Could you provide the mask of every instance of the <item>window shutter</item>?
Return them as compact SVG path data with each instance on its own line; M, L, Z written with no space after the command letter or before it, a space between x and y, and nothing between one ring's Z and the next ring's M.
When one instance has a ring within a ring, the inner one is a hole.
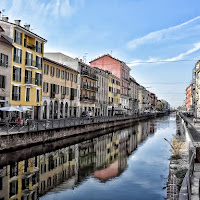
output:
M8 56L5 56L5 62L7 68L8 66Z
M5 88L5 83L6 77L4 76L2 76L2 88Z
M16 35L17 33L15 29L15 34L14 41L16 44Z
M22 50L20 48L20 64L22 60Z
M40 58L41 59L40 62L41 60L40 66L41 71L43 68L43 60L44 59Z
M40 74L40 87L42 84L42 74Z
M36 52L38 52L38 41L36 41Z
M48 89L49 83L47 83L47 91L45 92L48 92Z
M40 52L42 55L43 51L43 43L41 43L41 52Z
M31 66L33 66L33 54L31 54Z
M12 100L14 100L14 86L12 86Z
M0 74L0 88L3 88L3 83L2 85L3 78L2 74L1 76Z
M19 70L19 82L21 82L21 67Z
M20 33L20 45L22 45L22 33Z
M19 88L18 91L19 89L18 98L19 102L20 100L20 98L21 94L20 96L21 92L21 87L17 87Z
M16 61L16 48L14 48L14 54L13 61Z

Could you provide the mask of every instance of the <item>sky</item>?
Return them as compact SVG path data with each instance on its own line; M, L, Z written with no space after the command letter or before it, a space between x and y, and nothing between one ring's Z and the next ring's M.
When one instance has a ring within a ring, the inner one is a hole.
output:
M192 79L192 70L196 63L200 58L200 14L199 10L200 4L200 0L108 0L8 0L0 0L0 10L3 10L3 15L9 17L9 21L13 22L16 19L21 19L21 25L30 24L33 32L48 40L45 46L45 52L61 52L73 57L83 58L85 55L87 63L98 56L109 53L114 57L124 61L131 69L131 74L136 80L150 91L156 94L159 99L165 99L174 107L182 105L185 98L185 90Z

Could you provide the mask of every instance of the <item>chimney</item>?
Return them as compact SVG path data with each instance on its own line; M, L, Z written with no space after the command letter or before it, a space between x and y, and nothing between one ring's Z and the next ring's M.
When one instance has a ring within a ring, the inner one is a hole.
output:
M2 20L6 22L8 22L8 19L10 18L6 17L2 17Z
M20 25L21 20L14 20L16 25L17 25L21 26Z
M31 25L28 24L24 25L25 29L30 30L30 26Z

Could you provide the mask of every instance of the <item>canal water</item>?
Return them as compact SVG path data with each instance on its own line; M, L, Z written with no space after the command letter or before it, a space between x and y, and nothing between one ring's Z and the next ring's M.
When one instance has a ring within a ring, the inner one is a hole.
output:
M96 137L94 132L94 137L89 139L83 137L80 142L69 138L65 145L59 146L60 143L49 144L18 151L14 153L0 154L0 199L11 199L26 200L30 199L53 200L127 200L131 199L138 200L157 200L166 198L166 190L165 188L169 171L170 146L164 139L171 141L176 132L176 118L174 113L172 115L137 123L127 128Z

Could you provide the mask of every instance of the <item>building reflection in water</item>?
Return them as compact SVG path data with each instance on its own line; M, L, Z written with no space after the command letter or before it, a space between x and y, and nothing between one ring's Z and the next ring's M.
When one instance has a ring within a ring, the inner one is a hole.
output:
M71 189L82 183L83 181L92 176L100 181L105 182L113 178L118 176L126 170L127 166L127 159L137 147L137 145L143 142L147 137L155 132L156 127L154 121L146 121L122 130L111 133L76 144L51 152L36 156L31 158L10 163L0 169L0 200L12 199L25 200L32 200L37 199L41 196L45 195L47 192L52 191L57 192L61 190ZM25 153L25 149L21 152Z

